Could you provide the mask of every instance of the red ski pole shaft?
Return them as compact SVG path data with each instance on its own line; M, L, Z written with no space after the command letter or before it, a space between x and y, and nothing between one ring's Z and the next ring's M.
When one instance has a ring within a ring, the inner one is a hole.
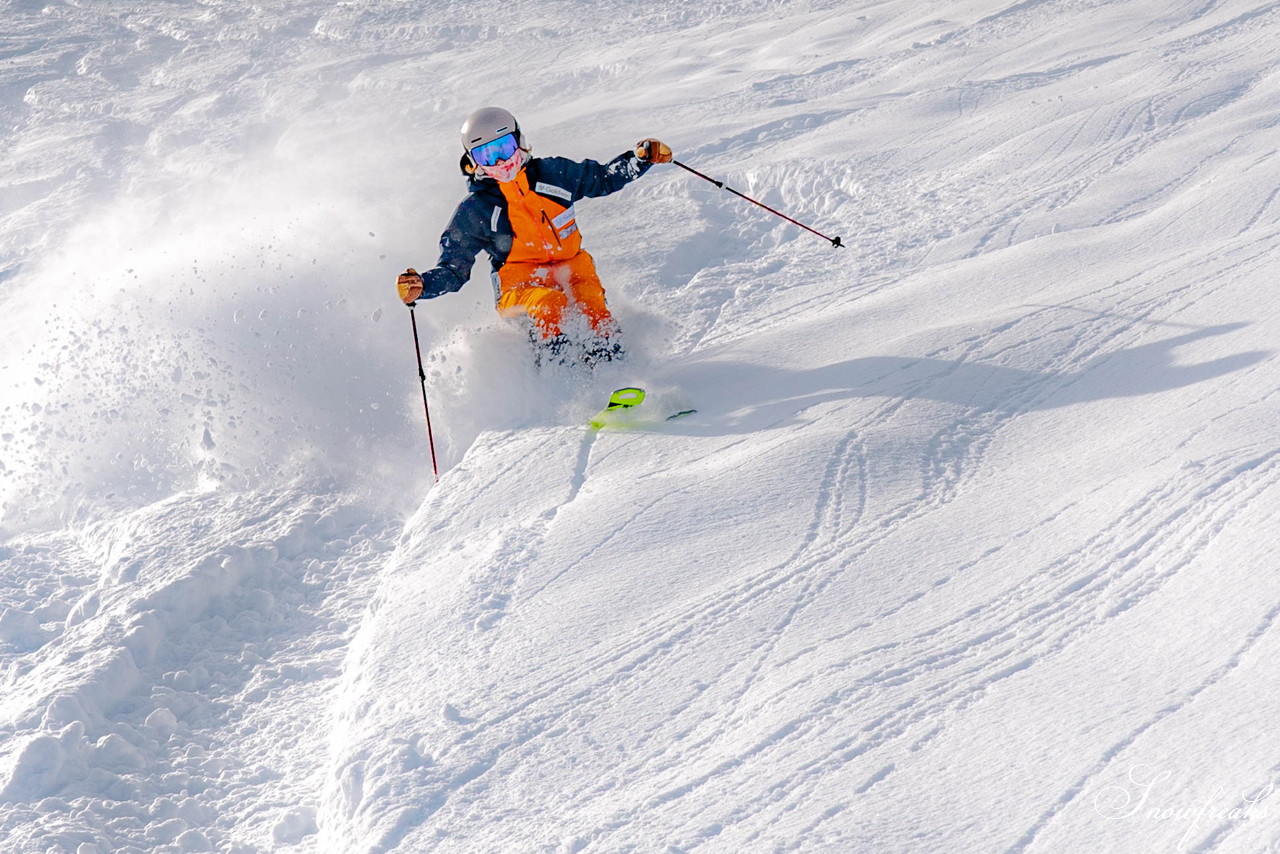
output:
M422 393L433 473L435 482L439 482L439 475L430 416L426 385L426 375L423 368L414 304L409 304L413 336Z
M737 196L762 208L769 212L826 240L837 248L845 248L839 236L832 238L801 222L776 210L765 204L744 194L720 181L702 173L677 160L672 160L673 164Z

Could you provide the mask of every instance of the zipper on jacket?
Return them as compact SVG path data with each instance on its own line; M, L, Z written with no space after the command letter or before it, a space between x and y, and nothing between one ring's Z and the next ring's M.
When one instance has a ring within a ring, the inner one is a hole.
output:
M541 217L544 224L549 230L555 240L557 247L563 250L563 244L559 236L557 229L545 210L540 208Z

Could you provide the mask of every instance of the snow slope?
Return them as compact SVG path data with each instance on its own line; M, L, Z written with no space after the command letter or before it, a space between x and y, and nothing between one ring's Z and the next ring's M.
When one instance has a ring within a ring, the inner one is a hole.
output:
M640 4L627 11L589 2L111 3L2 4L0 239L0 503L0 848L7 852L1278 851L1273 660L1280 645L1276 529L1280 508L1276 341L1280 166L1276 142L1280 5L1257 0ZM454 129L481 102L513 108L539 152L605 158L650 133L670 142L682 160L845 240L841 251L669 166L611 198L580 204L580 220L632 344L633 360L589 378L532 373L519 334L493 317L483 273L463 292L418 307L443 477L432 486L408 326L390 284L398 268L431 264L436 234L459 197ZM636 382L699 414L661 427L588 433L582 423L610 387Z

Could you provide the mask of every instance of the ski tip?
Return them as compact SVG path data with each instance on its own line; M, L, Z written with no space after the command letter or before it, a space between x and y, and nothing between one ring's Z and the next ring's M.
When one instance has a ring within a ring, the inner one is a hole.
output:
M644 401L646 393L643 389L636 387L626 387L615 390L611 395L605 411L622 408L628 408L640 405Z
M646 390L636 387L626 387L614 391L606 408L595 415L588 423L589 428L593 433L605 428L626 429L640 429L667 421L673 421L697 413L696 409L684 409L664 416L657 412L648 412L653 408L652 404L639 408L646 398Z

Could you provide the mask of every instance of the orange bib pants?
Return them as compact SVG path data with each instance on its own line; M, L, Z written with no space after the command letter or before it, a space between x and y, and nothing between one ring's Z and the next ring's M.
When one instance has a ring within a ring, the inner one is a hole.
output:
M566 192L553 186L551 196L535 192L530 188L527 172L521 171L514 180L499 185L508 203L507 211L514 236L511 252L497 274L498 295L497 308L503 317L528 316L543 339L561 336L566 311L572 306L585 317L596 335L606 337L614 331L613 320L605 301L605 293L590 255L582 249L573 206L566 197L561 202L556 194Z
M593 332L603 337L613 333L613 318L606 304L605 293L590 255L584 250L566 260L534 262L508 262L498 272L500 295L496 306L503 317L528 316L543 338L561 335L565 312L572 305L586 318Z

